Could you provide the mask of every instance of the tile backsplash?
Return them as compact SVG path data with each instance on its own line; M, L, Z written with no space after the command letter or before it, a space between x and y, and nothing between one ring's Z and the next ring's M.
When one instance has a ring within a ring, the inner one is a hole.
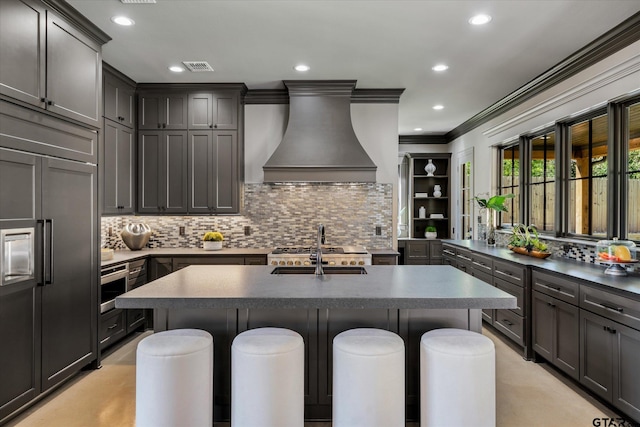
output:
M315 245L317 226L321 223L325 225L327 245L360 245L372 249L392 248L392 184L367 184L244 184L244 207L240 215L200 216L113 216L103 217L101 223L101 235L103 246L115 249L127 249L120 237L120 232L127 224L144 222L151 227L152 236L147 247L154 248L166 247L185 248L201 247L201 238L206 231L220 231L224 236L224 247L237 248L267 248L285 245ZM381 227L381 235L376 235L376 227ZM180 234L180 228L184 226L184 235ZM244 234L248 226L249 235Z

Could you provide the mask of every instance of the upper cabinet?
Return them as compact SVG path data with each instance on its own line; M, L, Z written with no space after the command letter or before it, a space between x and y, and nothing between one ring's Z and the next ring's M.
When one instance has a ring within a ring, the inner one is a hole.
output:
M39 1L33 0L1 0L0 6L0 94L7 96L29 105L35 106L64 117L96 128L100 128L101 110L101 44L109 40L108 36L95 28L91 28L96 34L89 31L81 31Z
M139 104L138 109L138 128L141 130L186 130L188 121L188 93L180 92L173 93L169 92L164 93L150 92L140 92L138 100Z
M415 238L424 238L427 227L435 227L438 239L447 239L451 237L451 187L451 153L411 153L406 155L409 159L409 170L408 189L409 211L410 237Z
M238 106L239 96L238 92L220 90L222 91L193 93L189 95L189 112L188 114L190 130L204 130L208 129L227 130L233 130L238 128Z
M116 75L108 65L104 64L103 70L104 72L104 118L120 124L129 128L135 128L135 85L120 78Z

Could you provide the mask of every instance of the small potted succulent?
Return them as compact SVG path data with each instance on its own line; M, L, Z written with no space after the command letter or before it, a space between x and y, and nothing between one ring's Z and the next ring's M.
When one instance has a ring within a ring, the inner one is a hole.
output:
M209 231L204 234L203 239L203 250L218 250L222 249L222 243L224 239L223 235L219 232L215 231L213 232Z
M436 227L432 226L427 226L425 230L425 237L428 239L436 239L437 237L437 231Z

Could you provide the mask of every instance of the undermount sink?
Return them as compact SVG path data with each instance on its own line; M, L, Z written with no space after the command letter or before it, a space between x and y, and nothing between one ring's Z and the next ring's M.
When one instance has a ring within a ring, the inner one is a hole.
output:
M315 267L310 266L308 267L277 267L272 270L271 274L281 275L284 274L315 274ZM324 274L368 274L364 267L323 267Z

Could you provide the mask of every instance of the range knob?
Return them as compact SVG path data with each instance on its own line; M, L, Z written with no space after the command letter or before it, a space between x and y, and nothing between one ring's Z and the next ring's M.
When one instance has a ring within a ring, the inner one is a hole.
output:
M311 265L311 262L309 261L304 261L304 265L307 266Z
M361 260L358 262L358 265L365 265L365 262Z
M295 263L296 266L300 266L301 265L301 261L300 260L296 260Z
M356 261L355 260L351 260L353 261L350 261L350 265L356 265Z
M287 261L287 265L292 266L293 265L293 261L289 260L291 261Z
M274 260L270 262L272 263L270 264L274 265L278 265L278 261Z
M344 260L340 263L343 265L348 265L348 261Z
M331 266L335 265L335 261L330 261L329 260L328 265L333 265Z
M279 265L285 265L285 261L281 260L280 262L279 260Z

